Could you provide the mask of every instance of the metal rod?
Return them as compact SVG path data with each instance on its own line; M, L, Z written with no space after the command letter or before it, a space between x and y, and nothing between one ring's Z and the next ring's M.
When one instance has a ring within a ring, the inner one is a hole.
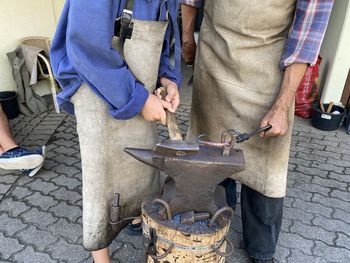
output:
M216 212L211 219L208 226L209 227L211 228L216 221L219 216L223 213L225 212L229 212L231 214L230 217L233 216L234 213L232 208L227 206L225 207L223 207Z
M168 203L162 199L158 198L157 198L153 200L153 203L157 203L161 204L165 207L167 215L167 220L171 220L172 218L172 213L170 207Z

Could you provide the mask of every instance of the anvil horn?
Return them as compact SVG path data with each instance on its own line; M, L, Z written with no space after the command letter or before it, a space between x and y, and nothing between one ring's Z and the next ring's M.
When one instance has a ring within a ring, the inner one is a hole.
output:
M153 154L154 154L152 149L147 149L129 148L124 148L124 151L136 159L147 165L151 166L158 169L160 168L156 166L153 161Z

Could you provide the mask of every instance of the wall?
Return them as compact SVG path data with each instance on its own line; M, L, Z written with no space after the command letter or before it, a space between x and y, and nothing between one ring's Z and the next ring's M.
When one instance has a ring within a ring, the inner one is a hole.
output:
M336 0L334 5L325 38L320 53L323 59L320 69L321 88L323 88L322 101L326 102L333 101L339 103L344 87L350 65L350 4L348 0Z
M18 44L18 39L29 36L43 36L52 37L56 28L57 22L64 0L0 0L0 80L0 91L9 90L14 90L16 86L14 81L9 63L6 54L7 53L14 50Z

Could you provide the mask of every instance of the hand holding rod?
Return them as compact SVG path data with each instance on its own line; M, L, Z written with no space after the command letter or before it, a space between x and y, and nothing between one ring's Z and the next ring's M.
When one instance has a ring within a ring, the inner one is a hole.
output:
M170 139L173 140L183 140L181 133L176 120L175 114L170 112L166 110L166 120L169 132ZM163 99L164 101L167 95L167 92L165 87L160 87L159 89L162 100Z

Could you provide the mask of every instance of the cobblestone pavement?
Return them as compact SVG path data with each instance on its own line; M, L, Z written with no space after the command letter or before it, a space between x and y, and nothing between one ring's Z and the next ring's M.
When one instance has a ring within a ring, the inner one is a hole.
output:
M11 127L19 144L32 148L43 144L47 144L47 157L43 169L33 178L23 176L18 172L1 171L0 180L0 262L48 263L53 262L92 262L89 253L82 248L81 168L79 148L74 118L63 114L48 113L34 119L21 116L11 122ZM350 137L342 128L334 132L322 132L311 127L308 120L297 119L294 127L289 170L288 191L285 203L283 224L276 256L280 262L295 263L350 262L350 169ZM123 231L111 246L111 253L114 263L140 263L145 261L141 238L127 236ZM246 255L240 247L241 235L241 223L239 206L231 227L230 236L234 241L236 249L234 255L227 262L245 262ZM188 125L189 105L181 105L178 118L181 128L184 134ZM165 129L160 127L160 134L163 138L167 135Z

